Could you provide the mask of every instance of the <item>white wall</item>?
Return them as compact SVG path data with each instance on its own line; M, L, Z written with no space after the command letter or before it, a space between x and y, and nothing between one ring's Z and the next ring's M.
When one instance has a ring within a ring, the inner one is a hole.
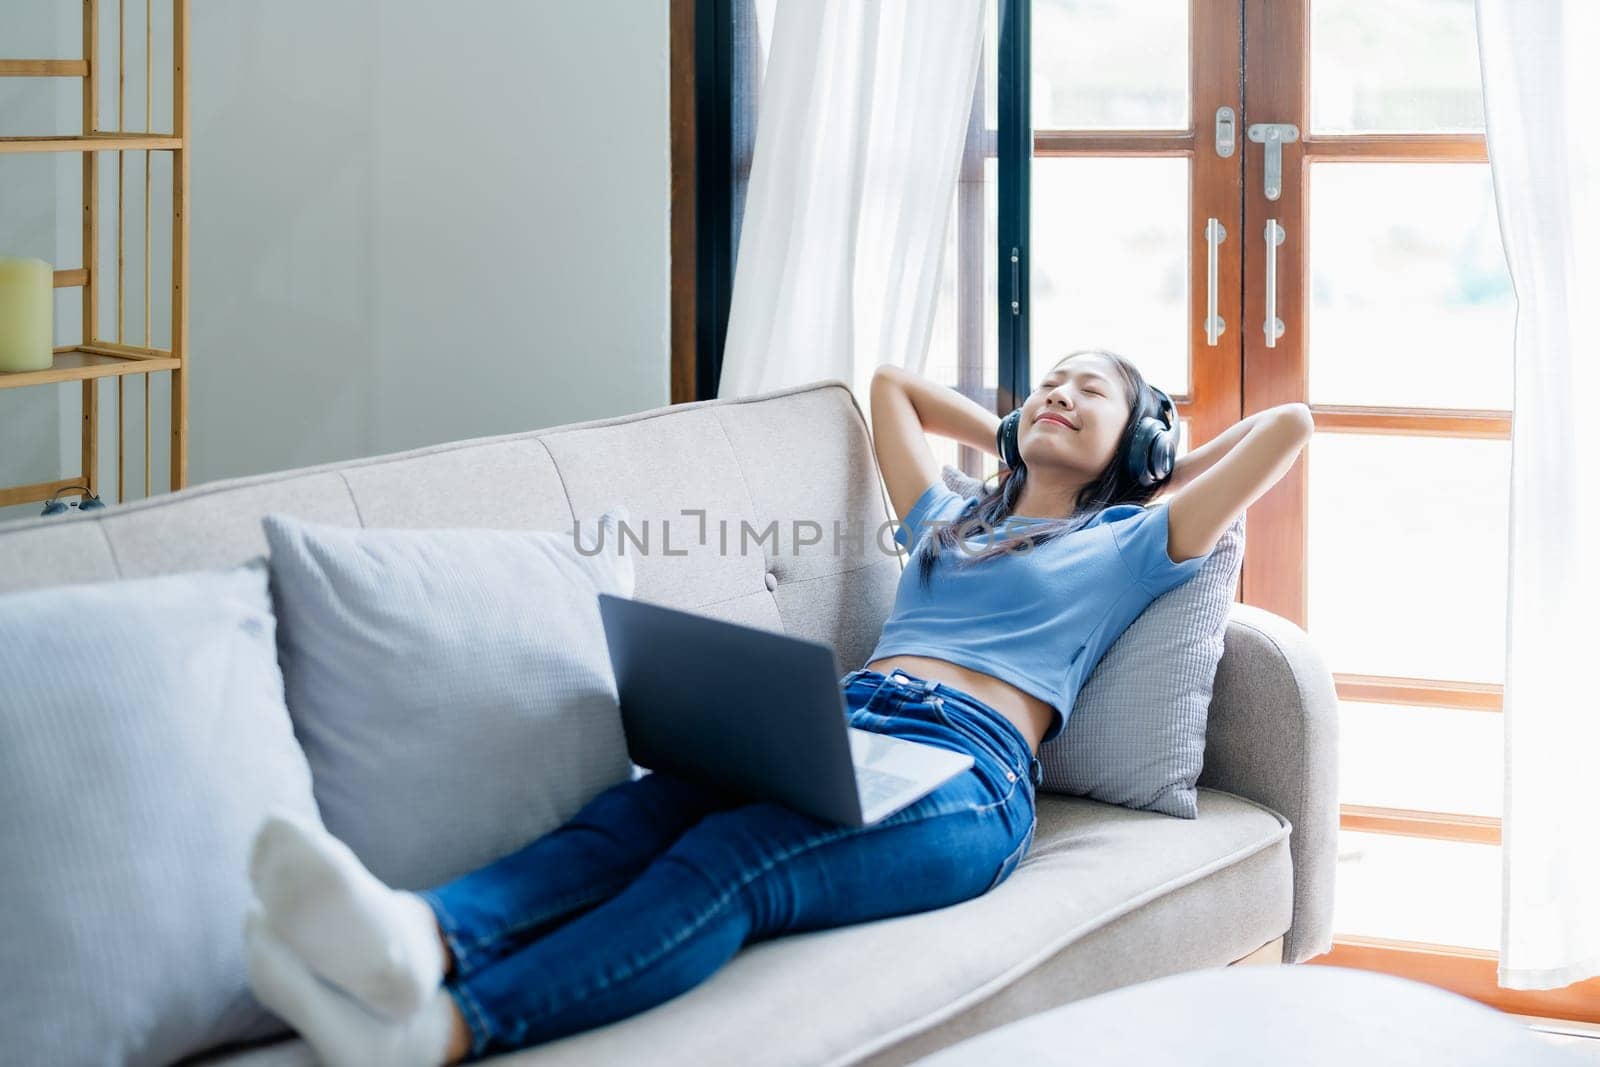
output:
M668 403L668 5L625 0L274 0L207 0L194 4L192 80L191 480L196 482L633 411Z
M190 482L200 482L623 413L666 404L669 397L668 5L630 0L205 0L192 3L191 88ZM76 467L76 385L54 435L71 453L58 456L48 426L25 426L9 406L0 406L0 480L7 484L53 477L51 466ZM128 386L129 497L142 494L143 392ZM0 182L0 245L20 227L42 242L57 224L30 206L10 232L4 226L21 192ZM153 398L154 489L165 489L166 377L158 376ZM102 391L102 482L115 494L115 392ZM164 244L154 240L157 344L166 342ZM74 205L79 181L75 169L58 172L57 201ZM143 250L129 247L127 291L140 293ZM51 17L61 4L25 0ZM129 206L142 205L142 189L130 185ZM144 35L129 30L130 54ZM156 67L170 61L158 43ZM157 41L169 32L158 14Z

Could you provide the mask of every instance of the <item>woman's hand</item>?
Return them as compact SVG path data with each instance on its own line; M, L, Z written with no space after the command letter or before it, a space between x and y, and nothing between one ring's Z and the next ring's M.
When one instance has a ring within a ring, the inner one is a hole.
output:
M872 443L892 504L902 521L921 494L940 478L941 470L927 439L929 433L944 435L993 455L996 450L995 438L999 417L954 390L934 384L922 376L897 367L878 366L871 381Z
M880 384L900 390L909 398L924 432L953 439L991 456L997 456L995 438L1000 420L998 415L952 388L935 383L921 375L897 366L880 365L874 373L874 389Z

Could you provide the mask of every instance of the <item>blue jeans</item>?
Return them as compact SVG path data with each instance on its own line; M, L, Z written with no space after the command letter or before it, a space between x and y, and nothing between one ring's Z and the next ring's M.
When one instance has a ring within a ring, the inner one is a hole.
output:
M1022 733L998 712L963 692L896 671L891 677L862 668L842 679L851 726L972 754L976 765L908 807L869 827L847 827L659 772L620 783L597 794L569 822L477 871L418 895L432 907L455 960L447 985L471 1032L471 1059L533 1045L631 1016L685 992L711 976L744 945L787 933L829 928L939 908L981 895L1008 877L1033 844L1038 763Z

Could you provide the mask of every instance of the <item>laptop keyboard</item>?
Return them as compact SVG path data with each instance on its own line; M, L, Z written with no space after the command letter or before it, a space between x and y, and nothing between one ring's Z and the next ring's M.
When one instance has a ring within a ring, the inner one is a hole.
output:
M915 784L914 780L903 776L879 770L857 766L856 773L860 803L863 811L869 810L877 804L904 791Z

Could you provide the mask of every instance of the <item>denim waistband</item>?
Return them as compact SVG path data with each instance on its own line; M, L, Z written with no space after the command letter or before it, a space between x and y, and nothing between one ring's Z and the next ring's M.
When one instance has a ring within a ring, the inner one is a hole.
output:
M1042 764L1034 755L1027 739L1011 720L992 706L970 694L946 683L922 678L897 668L888 675L868 668L862 668L849 672L840 680L843 688L863 678L878 684L891 686L908 697L926 699L937 696L946 702L953 702L990 723L1011 739L1018 756L1029 765L1029 778L1035 786L1042 784Z

